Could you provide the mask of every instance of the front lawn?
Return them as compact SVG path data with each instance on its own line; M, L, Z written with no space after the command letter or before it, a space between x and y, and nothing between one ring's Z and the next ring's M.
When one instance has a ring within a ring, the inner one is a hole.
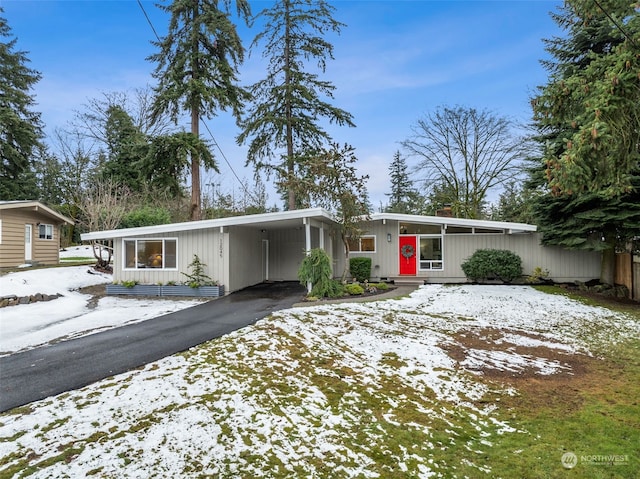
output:
M303 477L334 478L484 477L633 478L640 467L640 313L630 307L621 312L523 286L427 286L403 299L354 304L321 305L280 311L252 326L137 370L0 415L0 477L128 477Z

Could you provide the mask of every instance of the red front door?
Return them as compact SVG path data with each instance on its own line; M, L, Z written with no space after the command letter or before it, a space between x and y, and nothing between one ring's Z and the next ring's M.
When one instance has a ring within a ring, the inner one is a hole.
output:
M399 236L399 275L417 275L417 236Z

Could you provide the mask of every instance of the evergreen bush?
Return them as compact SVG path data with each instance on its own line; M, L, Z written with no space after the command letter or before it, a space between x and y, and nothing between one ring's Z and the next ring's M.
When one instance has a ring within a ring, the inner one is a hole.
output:
M370 280L372 262L371 258L367 257L355 257L349 259L349 269L352 277L356 279L358 282L362 282Z
M467 278L473 281L481 281L489 279L498 279L508 284L522 275L522 264L521 259L518 255L508 250L482 249L477 251L462 264L461 267Z
M217 282L213 280L207 275L205 274L205 270L206 264L201 262L201 261L197 254L194 254L192 262L188 266L191 271L189 274L185 273L180 273L187 277L186 284L192 288L197 288L203 286L216 286Z
M349 284L345 285L345 291L350 295L362 295L364 292L364 288L357 283L351 283L353 284Z
M331 260L325 251L319 247L311 250L307 256L303 259L298 272L298 278L301 284L305 287L309 282L313 286L309 296L314 296L319 298L326 297L337 297L343 295L343 287L339 282L333 280L333 274L331 266Z

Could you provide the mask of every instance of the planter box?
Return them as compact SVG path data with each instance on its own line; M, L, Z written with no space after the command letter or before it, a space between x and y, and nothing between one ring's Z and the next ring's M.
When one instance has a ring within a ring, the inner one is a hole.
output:
M160 296L182 296L205 297L216 297L224 295L224 286L204 286L195 288L185 285L175 285L171 286L160 286Z
M106 287L106 293L109 295L125 295L148 296L174 296L197 297L218 297L224 295L224 286L205 286L197 288L192 288L186 285L173 285L169 286L149 285L139 284L132 287L127 287L122 285L108 284Z
M106 291L107 295L125 295L148 296L160 296L160 292L161 287L158 285L136 285L132 287L127 287L122 285L112 284L107 284Z

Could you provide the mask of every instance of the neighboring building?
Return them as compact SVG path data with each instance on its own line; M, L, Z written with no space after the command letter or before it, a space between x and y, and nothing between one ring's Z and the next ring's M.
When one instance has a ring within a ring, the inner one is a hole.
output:
M114 282L135 280L140 283L155 284L183 281L195 253L207 267L206 274L224 286L226 294L263 281L297 280L297 273L306 251L312 248L323 248L333 260L335 277L341 276L346 260L338 226L330 213L320 208L308 209L108 231L82 234L82 241L113 240L114 254ZM599 277L600 253L567 250L542 246L535 226L526 224L385 213L376 213L364 225L366 233L351 245L351 256L368 256L372 258L372 279L417 282L466 282L460 264L475 251L483 248L510 249L522 257L525 275L537 267L549 270L551 278L557 281L587 280Z
M59 263L60 239L60 227L64 224L75 224L72 220L58 213L38 201L0 201L0 268L15 267L24 264L55 264Z

